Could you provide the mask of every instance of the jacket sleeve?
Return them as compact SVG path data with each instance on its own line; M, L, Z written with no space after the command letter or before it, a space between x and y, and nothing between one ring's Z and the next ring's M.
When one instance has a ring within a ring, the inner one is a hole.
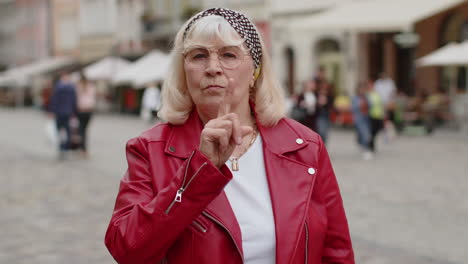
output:
M318 188L326 208L328 222L322 257L322 263L325 264L354 264L354 255L347 221L339 188L328 154L322 141L320 141L319 158L319 169L317 177Z
M171 175L151 175L148 155L147 144L140 138L130 140L126 147L128 170L122 179L113 214L105 238L105 243L110 252L118 263L158 263L185 229L222 190L232 177L229 169L225 166L218 170L203 154L196 150L193 151L191 156ZM169 184L160 190L154 190L153 179L169 178ZM176 201L177 191L181 194ZM159 164L150 164L155 167Z

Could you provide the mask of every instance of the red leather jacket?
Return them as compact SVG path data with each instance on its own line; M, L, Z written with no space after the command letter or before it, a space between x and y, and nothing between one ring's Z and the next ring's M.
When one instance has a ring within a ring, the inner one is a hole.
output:
M129 141L126 148L128 169L121 182L114 211L105 238L106 245L113 256L120 263L212 263L235 264L243 263L242 241L240 229L223 189L233 176L225 165L218 170L198 149L200 135L203 125L196 114L192 113L185 124L177 126L160 124ZM276 263L282 264L291 263L354 263L354 257L346 218L337 182L325 148L318 135L309 129L290 119L282 119L275 127L258 126L263 142L264 161L269 184L276 228Z

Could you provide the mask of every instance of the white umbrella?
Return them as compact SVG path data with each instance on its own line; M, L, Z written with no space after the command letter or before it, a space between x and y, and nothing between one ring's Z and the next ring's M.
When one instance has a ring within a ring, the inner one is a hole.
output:
M16 82L14 77L8 74L1 74L0 77L0 86L7 86L15 84Z
M64 67L73 63L72 59L65 57L51 57L47 58L33 62L32 63L16 67L10 69L4 73L20 76L24 76L29 77L34 75L38 75Z
M168 60L169 55L161 52L161 51L156 50L149 53L137 61L130 65L125 69L117 73L112 80L114 84L118 84L129 83L135 85L142 85L149 81L157 81L162 79L168 67Z
M62 68L73 63L72 59L65 57L50 57L27 64L15 67L8 70L4 72L4 76L8 76L1 80L3 81L7 79L14 86L23 86L27 84L31 79L34 76L40 75L48 72Z
M127 68L131 64L128 61L118 57L107 57L94 63L88 66L84 70L84 75L90 80L108 80L112 79L115 74Z
M468 66L468 40L461 43L459 44L456 51L455 52L453 60L451 61L453 65L461 65Z
M136 77L133 82L134 86L141 87L149 83L154 82L162 81L165 79L170 62L170 56L171 55L160 58L156 68L149 68L145 71L141 71Z
M468 76L468 41L458 44L451 43L417 60L417 66L465 66L466 76ZM463 96L458 95L455 90L456 80L456 75L451 75L449 88L451 102L460 101L466 101L458 104L464 108L459 112L461 113L458 122L462 123L466 126L468 126L468 98L467 94L468 88L468 82L466 82L466 90Z
M454 54L455 54L459 46L459 44L455 43L450 43L432 52L427 55L422 57L417 60L417 65L420 66L435 66L446 65L451 62L452 62L454 58Z

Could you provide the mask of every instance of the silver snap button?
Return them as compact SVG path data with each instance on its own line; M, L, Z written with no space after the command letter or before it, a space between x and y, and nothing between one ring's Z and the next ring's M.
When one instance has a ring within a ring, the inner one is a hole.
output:
M308 173L312 175L316 173L316 170L313 168L309 168L308 171Z
M175 152L175 147L174 146L170 146L169 149L170 152Z
M298 144L303 144L304 141L302 140L304 139L298 138L296 140L297 145Z

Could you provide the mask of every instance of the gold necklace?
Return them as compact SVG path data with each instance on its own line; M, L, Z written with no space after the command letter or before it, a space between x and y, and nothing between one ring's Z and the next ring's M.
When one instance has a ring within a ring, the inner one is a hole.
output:
M232 171L239 171L239 158L247 152L247 151L252 145L254 143L257 136L257 130L255 124L254 125L253 134L252 138L250 142L240 153L236 158L236 156L232 156L228 159L231 163L231 167Z

